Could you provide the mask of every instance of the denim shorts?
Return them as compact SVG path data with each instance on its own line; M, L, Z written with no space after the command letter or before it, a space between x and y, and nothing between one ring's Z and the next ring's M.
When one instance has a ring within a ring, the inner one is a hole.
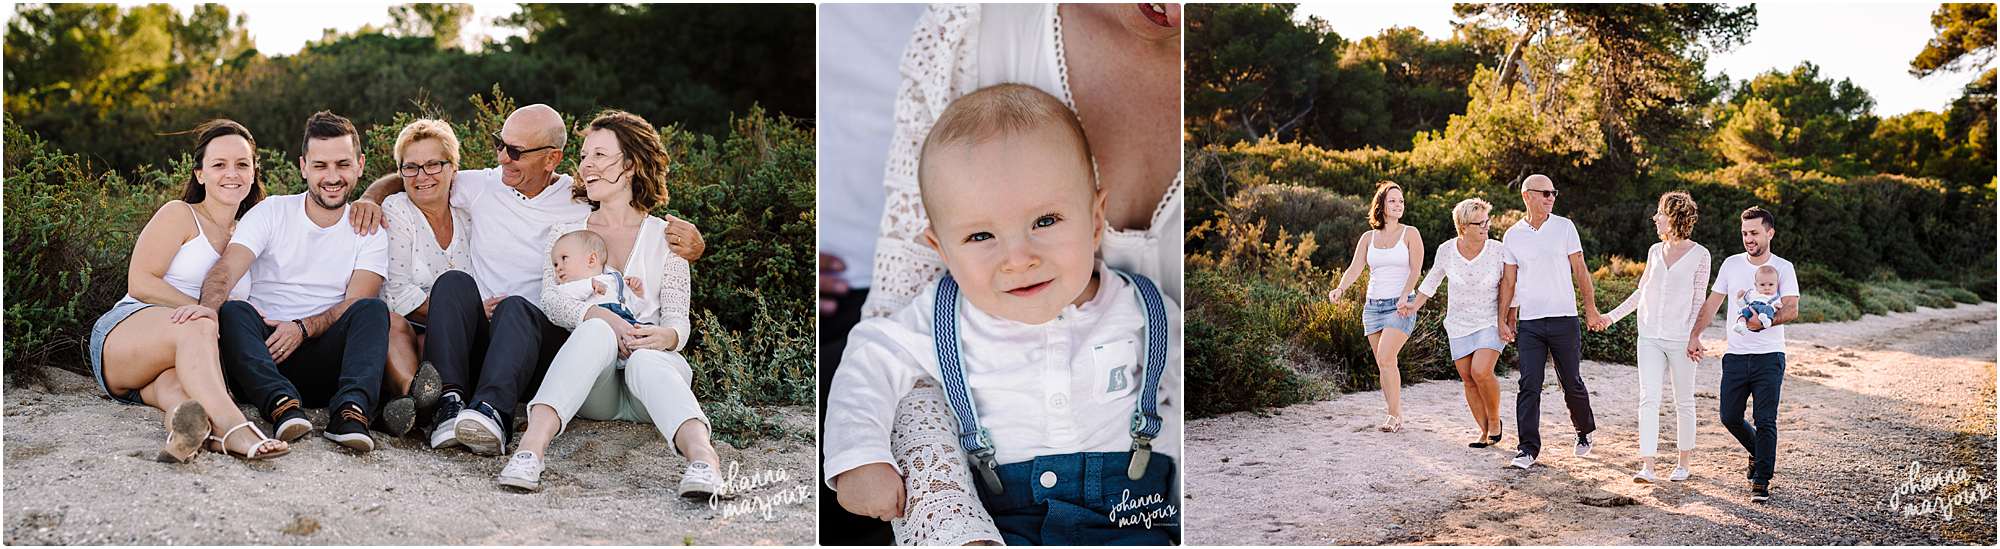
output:
M102 392L117 401L129 404L142 405L143 401L136 390L123 395L113 394L109 388L103 371L103 354L106 337L115 327L136 312L154 306L128 298L117 303L97 320L92 329L88 350L93 375Z
M1487 327L1471 334L1449 339L1450 352L1453 361L1466 357L1481 349L1490 349L1496 351L1504 351L1505 344L1500 338L1496 327Z
M1401 316L1396 313L1396 308L1399 298L1386 298L1384 299L1368 299L1364 301L1362 312L1362 320L1364 327L1364 336L1373 334L1386 328L1395 328L1407 335L1414 331L1415 316Z

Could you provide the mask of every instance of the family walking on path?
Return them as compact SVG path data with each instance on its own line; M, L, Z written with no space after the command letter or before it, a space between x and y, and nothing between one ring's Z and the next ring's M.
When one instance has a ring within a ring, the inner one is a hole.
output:
M1509 466L1531 469L1541 457L1541 396L1547 364L1552 361L1575 434L1574 457L1591 457L1599 427L1589 387L1581 373L1583 330L1600 331L1629 316L1637 315L1639 466L1630 478L1642 484L1659 481L1651 464L1657 452L1661 395L1670 378L1673 389L1678 460L1667 481L1685 481L1695 473L1688 463L1696 447L1695 373L1706 350L1699 338L1725 300L1734 318L1722 362L1720 419L1750 457L1745 473L1752 502L1768 500L1777 454L1777 420L1786 353L1783 325L1797 318L1798 282L1791 264L1769 250L1778 223L1770 212L1753 206L1740 214L1743 253L1725 259L1711 285L1708 249L1689 239L1700 216L1694 198L1682 191L1662 194L1651 221L1661 242L1652 246L1637 289L1608 315L1600 314L1577 227L1570 219L1554 214L1558 191L1550 178L1537 174L1523 179L1520 192L1526 213L1497 243L1488 239L1492 207L1480 198L1466 199L1451 209L1458 235L1438 246L1430 273L1417 283L1424 256L1421 236L1400 221L1407 205L1401 187L1390 181L1379 184L1369 210L1370 231L1357 242L1352 261L1327 297L1338 302L1365 268L1371 278L1361 320L1379 369L1389 416L1378 430L1397 433L1403 424L1398 355L1414 327L1416 315L1445 280L1451 293L1444 323L1453 360L1479 433L1470 448L1489 448L1504 439L1494 365L1506 344L1516 344L1520 374L1514 414L1519 446ZM1747 407L1754 407L1750 422L1743 419Z

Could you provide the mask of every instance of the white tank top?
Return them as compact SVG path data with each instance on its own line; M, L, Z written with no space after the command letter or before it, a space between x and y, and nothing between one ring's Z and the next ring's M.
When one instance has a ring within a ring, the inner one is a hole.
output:
M1367 299L1386 299L1403 297L1402 292L1411 274L1409 266L1410 254L1403 238L1409 226L1405 225L1398 234L1394 245L1388 248L1376 248L1372 234L1367 241L1368 249L1366 258L1370 276L1370 280L1366 295Z
M198 300L200 296L202 283L210 270L220 258L207 238L192 204L188 204L191 215L195 215L195 222L198 233L196 237L185 242L176 252L163 278L168 284L189 297ZM231 295L232 300L247 296L248 281L239 281ZM128 292L123 300L136 301Z

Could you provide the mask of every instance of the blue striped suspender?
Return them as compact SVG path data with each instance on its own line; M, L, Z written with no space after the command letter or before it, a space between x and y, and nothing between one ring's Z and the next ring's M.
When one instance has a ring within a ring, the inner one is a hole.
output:
M942 383L957 422L961 447L973 457L974 465L989 490L996 494L1005 493L996 471L998 466L990 433L978 423L978 414L968 389L960 355L961 346L957 331L956 314L960 291L954 279L947 273L940 281L934 305L933 327ZM1136 480L1142 477L1150 459L1152 441L1164 425L1157 411L1158 386L1165 369L1168 339L1164 304L1156 286L1146 277L1113 270L1131 284L1144 308L1146 319L1146 370L1138 405L1132 420L1133 455L1128 466L1128 478Z

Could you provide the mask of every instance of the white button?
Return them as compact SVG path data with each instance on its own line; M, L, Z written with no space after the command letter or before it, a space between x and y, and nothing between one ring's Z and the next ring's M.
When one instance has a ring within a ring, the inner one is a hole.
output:
M1062 409L1066 407L1067 401L1066 394L1058 393L1052 396L1051 396L1049 400L1051 407L1058 409Z
M1055 473L1051 471L1045 471L1040 476L1039 480L1042 487L1047 488L1054 488L1058 480Z

